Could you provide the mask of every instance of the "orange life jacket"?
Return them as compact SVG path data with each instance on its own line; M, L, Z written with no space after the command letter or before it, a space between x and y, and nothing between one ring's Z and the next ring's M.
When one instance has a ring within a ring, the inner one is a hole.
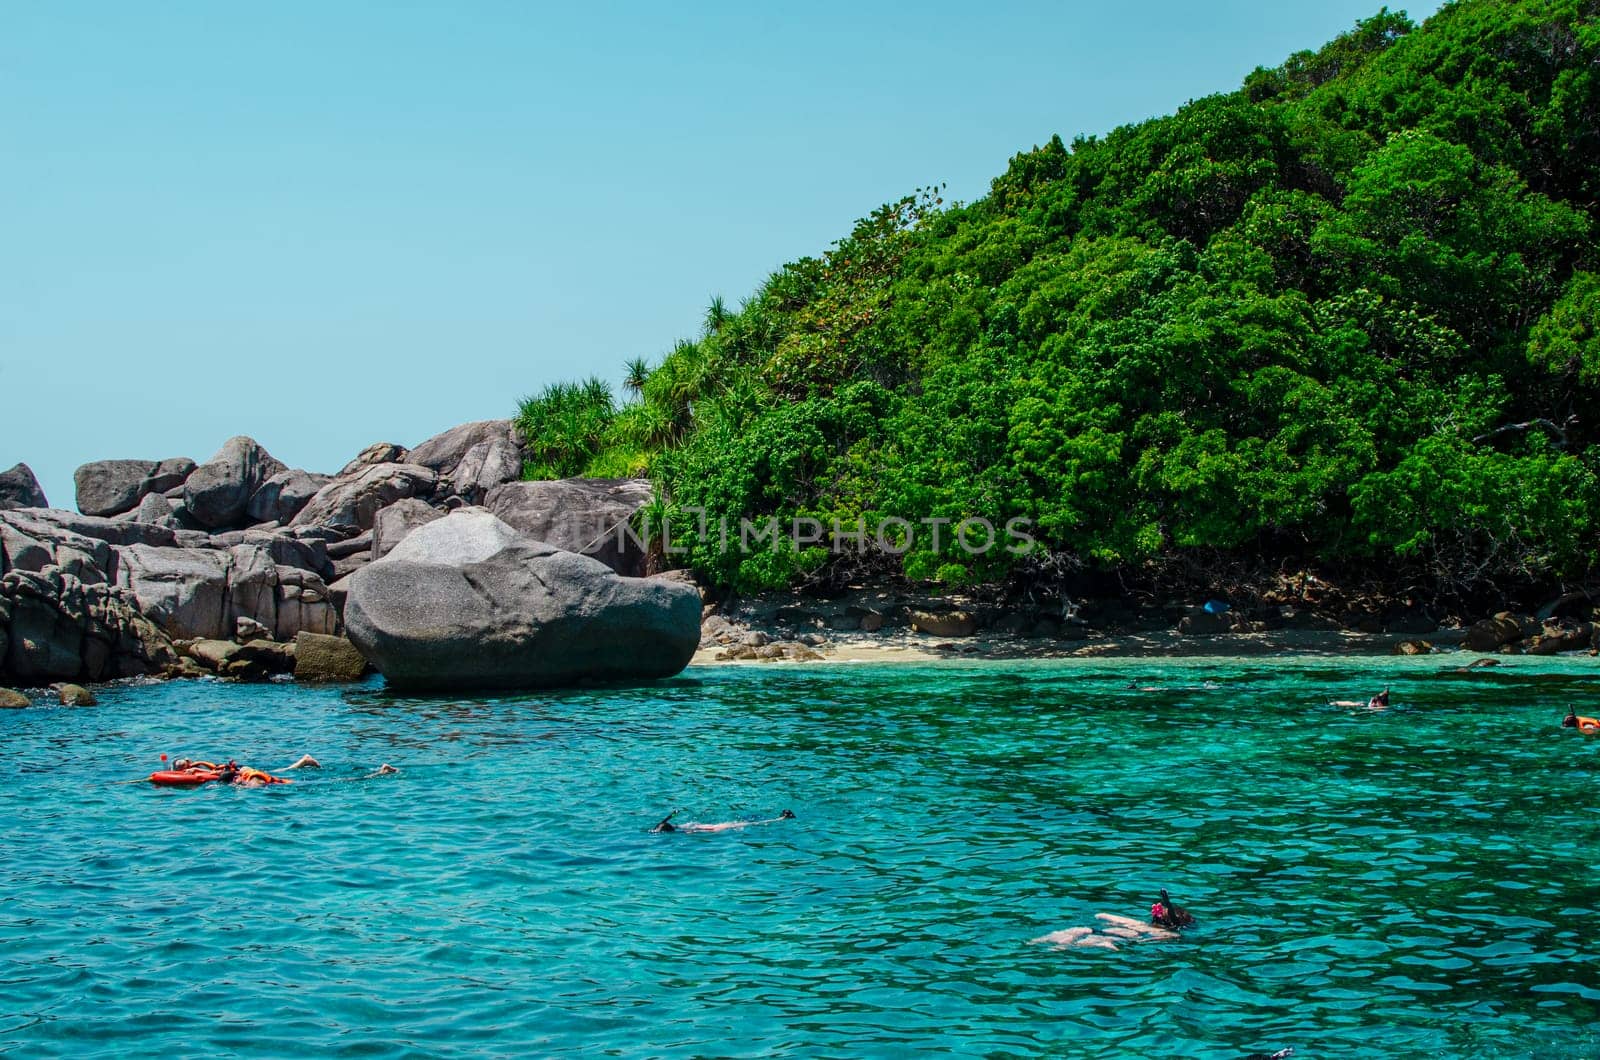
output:
M240 767L233 782L240 783L284 784L291 783L287 779L279 778L260 770L250 767Z

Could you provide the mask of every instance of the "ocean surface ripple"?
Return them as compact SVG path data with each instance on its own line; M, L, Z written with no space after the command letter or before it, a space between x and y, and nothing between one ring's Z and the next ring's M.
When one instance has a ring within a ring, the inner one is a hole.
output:
M1494 672L1455 673L1423 660L1198 660L694 669L664 685L483 698L419 699L389 694L379 681L343 688L193 682L106 687L99 707L0 713L0 1052L33 1056L324 1055L339 1057L526 1055L715 1056L1239 1056L1291 1046L1303 1058L1600 1056L1600 974L1589 938L1600 901L1600 816L1593 807L1599 741L1557 728L1569 702L1593 714L1600 673L1591 659L1513 660ZM278 767L309 751L326 767L277 789L160 789L142 781L164 752ZM1200 918L1179 940L1122 942L1117 950L1029 943L1107 912L1143 919L1161 886ZM788 807L797 819L716 834L649 834L670 810L679 822L771 818ZM1395 704L1383 712L1330 707L1329 698L1364 698L1387 681Z

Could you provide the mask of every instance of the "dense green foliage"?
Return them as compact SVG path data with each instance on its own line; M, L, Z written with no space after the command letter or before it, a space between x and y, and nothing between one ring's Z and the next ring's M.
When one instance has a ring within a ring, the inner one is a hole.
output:
M538 474L624 474L648 468L669 499L662 512L696 568L738 588L780 586L803 572L889 564L915 579L986 580L1055 559L1119 569L1218 551L1299 558L1421 575L1455 587L1580 575L1594 566L1600 432L1600 262L1592 248L1600 183L1600 4L1593 0L1456 0L1419 28L1386 10L1328 45L1251 75L1239 92L1192 101L1173 115L1065 145L1059 138L1014 158L983 200L947 207L929 190L877 210L825 254L783 267L735 312L716 300L699 339L678 344L659 365L629 364L634 399L613 410L609 396L552 392L523 407ZM1030 520L1043 550L972 555L919 537L903 555L854 556L775 542L750 555L721 547L716 522L774 516L877 530L886 518Z

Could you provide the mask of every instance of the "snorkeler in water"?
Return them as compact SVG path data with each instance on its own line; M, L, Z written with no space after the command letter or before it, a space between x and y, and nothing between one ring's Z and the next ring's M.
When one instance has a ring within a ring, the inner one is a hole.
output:
M1348 700L1330 700L1328 705L1349 708L1364 708L1370 710L1381 710L1387 708L1390 704L1390 688L1386 685L1383 690L1366 701Z
M1600 734L1600 719L1577 715L1575 707L1569 707L1569 714L1561 721L1561 728L1574 728L1579 732L1586 735Z
M727 831L739 830L753 826L773 824L785 820L794 819L796 814L785 808L778 817L768 819L735 821L715 823L707 823L691 822L680 825L671 824L671 818L676 815L677 811L671 813L649 831L653 834L659 834L675 832L692 833L717 833Z

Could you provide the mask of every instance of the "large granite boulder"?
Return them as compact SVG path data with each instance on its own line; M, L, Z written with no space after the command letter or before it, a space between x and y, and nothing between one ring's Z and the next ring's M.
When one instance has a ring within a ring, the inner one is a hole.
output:
M377 512L401 499L432 493L438 479L433 469L409 463L380 463L361 467L351 476L340 476L322 488L291 521L291 526L316 525L353 526L363 530L371 529Z
M264 480L249 499L246 509L247 518L259 523L273 521L286 525L304 508L317 493L332 480L330 476L313 473L298 469L290 469L276 474Z
M405 498L379 511L375 517L371 539L371 559L378 559L390 552L413 530L444 517L444 513L417 498Z
M8 470L0 474L0 510L19 508L46 508L48 504L44 493L30 467L24 463L19 463Z
M591 680L615 681L663 678L679 672L691 659L699 640L700 599L692 588L664 580L624 578L595 560L530 540L483 509L465 508L411 532L390 554L351 575L344 620L349 638L395 688L421 690L549 687Z
M212 458L195 469L184 482L184 509L188 518L206 529L223 529L237 525L244 521L250 499L266 480L287 469L284 465L272 457L255 441L245 436L237 436L228 440Z
M468 451L474 446L501 438L511 437L513 433L512 420L487 420L463 424L436 435L415 447L409 454L409 462L429 467L443 477L447 477L457 468Z
M593 557L620 574L635 575L644 573L645 554L631 524L634 514L653 499L653 488L646 479L576 479L507 483L489 491L484 504L495 516L532 538L555 547Z
M521 479L523 463L522 446L515 438L507 436L476 444L469 449L454 469L441 479L441 488L475 505L481 504L492 489Z
M104 460L87 463L77 468L73 475L78 511L87 516L113 516L133 509L142 497L141 487L158 465L157 461L129 460Z
M463 424L427 440L410 452L410 462L431 468L439 475L439 490L461 496L470 504L481 504L489 491L497 486L520 479L523 462L521 441L511 420L490 420Z

